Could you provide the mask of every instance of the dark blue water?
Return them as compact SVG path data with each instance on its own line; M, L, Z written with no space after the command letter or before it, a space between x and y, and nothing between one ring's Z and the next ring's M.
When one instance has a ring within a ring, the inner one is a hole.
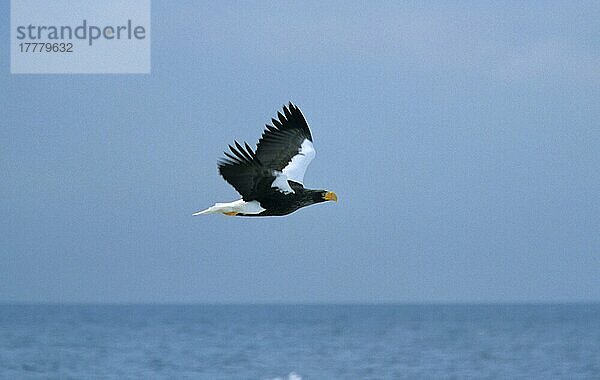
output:
M289 306L277 305L241 306L190 305L186 306L0 305L0 378L183 378L206 379L378 379L449 378L565 378L600 379L600 304L580 305L408 305Z

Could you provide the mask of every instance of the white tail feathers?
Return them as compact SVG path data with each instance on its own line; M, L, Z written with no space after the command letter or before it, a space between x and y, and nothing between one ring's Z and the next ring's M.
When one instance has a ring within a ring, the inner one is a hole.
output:
M227 203L217 203L213 206L201 211L191 214L194 216L199 215L220 213L222 214L231 213L254 214L258 214L266 210L262 207L261 207L259 202L255 201L247 202L241 199L239 200Z
M204 210L193 213L192 216L202 215L205 214L216 213L216 211L214 210L216 206L212 206L214 207L210 207Z
M197 213L191 214L194 216L198 215L211 214L231 212L236 212L231 205L232 204L226 203L216 203L215 205L208 208L204 210L196 212Z

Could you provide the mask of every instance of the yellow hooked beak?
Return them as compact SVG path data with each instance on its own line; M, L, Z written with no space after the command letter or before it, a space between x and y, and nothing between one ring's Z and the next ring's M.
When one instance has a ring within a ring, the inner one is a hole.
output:
M336 194L333 192L330 191L324 194L323 199L327 200L328 201L336 201L336 203L338 199Z

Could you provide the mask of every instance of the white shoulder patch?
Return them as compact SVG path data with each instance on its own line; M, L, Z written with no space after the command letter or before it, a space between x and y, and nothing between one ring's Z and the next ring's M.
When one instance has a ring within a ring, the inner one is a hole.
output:
M305 139L302 144L298 154L293 157L288 165L284 169L283 167L282 173L290 180L303 184L303 178L307 168L310 163L314 158L316 154L316 152L311 141Z
M298 153L293 157L290 162L281 172L277 171L273 172L276 177L271 186L286 194L295 192L289 185L288 180L294 181L303 185L303 178L307 168L311 161L315 158L316 152L311 141L305 139L302 144Z
M284 194L294 193L294 191L290 186L288 182L287 183L288 179L286 175L279 171L274 171L275 179L272 184L271 186L272 188L276 188L281 192L286 193Z

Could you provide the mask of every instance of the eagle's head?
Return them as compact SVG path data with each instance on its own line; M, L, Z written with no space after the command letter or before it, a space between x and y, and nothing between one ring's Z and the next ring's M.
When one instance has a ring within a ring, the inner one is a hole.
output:
M325 190L317 191L314 195L314 199L315 203L318 203L328 201L333 201L337 202L337 196L334 192Z

